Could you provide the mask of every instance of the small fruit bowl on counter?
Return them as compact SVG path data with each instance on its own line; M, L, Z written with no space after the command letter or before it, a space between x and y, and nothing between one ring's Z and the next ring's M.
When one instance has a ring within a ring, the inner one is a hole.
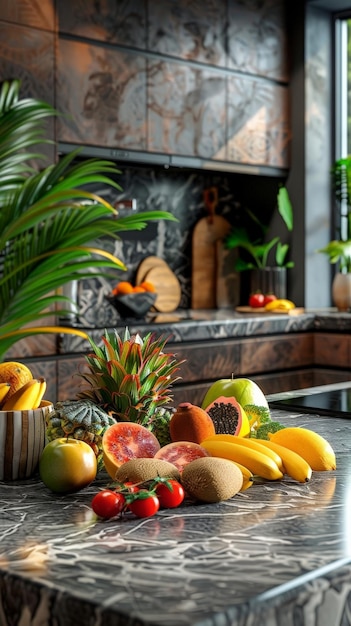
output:
M131 318L140 319L144 318L154 304L157 298L157 295L152 284L146 282L134 287L127 281L120 281L109 295L105 295L106 300L112 305L123 319L127 319Z
M145 292L143 293L135 293L118 296L110 295L105 296L106 300L114 307L121 317L125 319L131 318L142 319L149 311L155 302L157 297L156 293Z
M43 399L46 389L46 380L42 378L34 378L29 368L22 363L13 361L0 364L0 480L7 481L26 479L31 477L37 469L40 457L45 445L46 425L46 417L53 409L53 403Z
M27 479L34 475L38 466L39 460L45 445L46 417L53 409L53 404L49 401L43 400L37 409L27 410L0 411L0 481L7 481Z

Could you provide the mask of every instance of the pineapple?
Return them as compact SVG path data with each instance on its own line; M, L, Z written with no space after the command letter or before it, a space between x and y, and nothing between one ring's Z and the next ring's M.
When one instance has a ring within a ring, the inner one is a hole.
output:
M131 336L126 327L123 340L115 329L111 334L107 330L102 338L102 347L97 346L91 338L89 340L94 352L85 356L89 372L79 374L89 386L78 393L78 397L82 399L88 399L99 406L117 421L127 421L136 422L148 428L156 435L157 429L162 440L169 439L169 432L168 425L172 412L163 407L173 399L170 393L171 385L180 378L173 376L183 361L177 361L174 354L168 354L163 351L166 343L164 337L157 338L149 332L143 339L138 334Z
M161 447L171 443L171 440L169 424L173 414L177 410L174 408L156 407L154 414L150 416L148 421L144 424L156 437L160 443Z
M88 400L82 400L80 401L67 401L57 402L54 406L54 410L47 415L46 434L49 441L63 437L70 437L82 440L89 444L94 451L97 458L98 470L102 469L103 465L102 437L107 428L115 422L115 420L94 403Z

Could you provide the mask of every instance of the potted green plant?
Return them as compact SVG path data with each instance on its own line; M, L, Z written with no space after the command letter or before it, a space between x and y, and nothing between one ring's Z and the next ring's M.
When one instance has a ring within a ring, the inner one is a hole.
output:
M121 189L112 176L120 173L115 164L106 160L90 159L78 164L74 162L77 155L76 151L43 169L38 169L44 155L37 152L39 144L50 142L45 139L45 119L60 114L46 103L32 98L19 99L20 81L5 81L0 88L0 335L0 362L14 342L29 335L48 332L86 335L82 330L62 326L29 326L49 316L47 312L58 306L57 315L65 313L69 299L59 293L58 289L69 282L91 276L90 269L94 268L95 275L115 277L115 270L126 269L123 263L96 243L101 236L118 237L119 232L129 230L141 230L152 220L177 220L170 214L159 210L115 219L117 211L101 197L86 190L87 185L99 183Z
M324 247L316 251L326 254L329 258L331 264L335 265L336 271L333 278L332 289L332 296L334 303L340 311L348 311L351 307L351 156L347 156L336 160L331 169L331 179L332 189L335 197L334 208L335 209L334 218L337 238L333 239Z
M288 259L289 244L282 242L279 236L266 240L269 227L261 222L253 212L248 209L248 214L252 222L252 232L243 227L231 231L226 240L225 244L228 249L239 248L239 255L235 264L235 270L241 272L249 270L251 275L250 291L274 292L279 297L286 297L286 269L294 267L294 262ZM288 231L293 231L293 209L286 186L280 186L277 196L277 205L279 213ZM259 234L252 237L251 232L257 233L257 229ZM279 278L274 281L274 275Z

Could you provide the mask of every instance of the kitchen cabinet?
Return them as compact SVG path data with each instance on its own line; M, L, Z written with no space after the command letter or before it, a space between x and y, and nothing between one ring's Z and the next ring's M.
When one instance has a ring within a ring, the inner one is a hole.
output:
M320 347L324 341L324 334L315 336L313 332L282 334L268 337L250 338L245 337L215 340L167 343L167 350L175 355L177 359L186 361L180 366L179 374L181 378L173 387L174 404L186 401L200 405L210 384L218 379L234 376L248 377L256 381L266 394L340 381L350 380L351 359L339 360L328 356L324 351L324 359L320 358ZM61 400L74 397L83 381L77 374L85 368L84 354L67 359L63 356L57 361L58 374L58 395ZM344 337L339 336L338 342L341 346L345 341ZM337 335L334 335L334 348ZM318 347L315 355L315 342ZM325 346L328 340L327 334Z

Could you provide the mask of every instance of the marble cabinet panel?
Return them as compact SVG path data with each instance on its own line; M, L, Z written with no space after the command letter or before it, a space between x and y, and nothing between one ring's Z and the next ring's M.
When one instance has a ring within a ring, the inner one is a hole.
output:
M54 106L54 48L55 44L54 33L43 30L44 26L50 27L51 21L47 9L49 2L21 3L15 3L5 2L0 9L0 16L24 21L27 15L28 22L39 28L16 25L0 21L0 80L10 80L17 79L21 80L20 93L21 98L30 97L39 98ZM43 143L37 150L47 158L49 163L55 159L55 146ZM47 138L53 140L55 126L53 118L46 120Z
M1 80L12 79L21 79L21 92L23 96L37 97L49 103L54 104L53 98L54 90L54 34L46 31L17 25L13 25L0 21L0 74ZM1 18L3 13L1 6Z
M216 157L241 163L254 164L262 164L283 168L289 166L289 159L290 133L288 111L288 88L274 83L247 77L232 76L227 78L228 98L226 153L223 149Z
M65 114L65 118L58 121L58 135L60 140L86 144L142 150L146 149L146 90L145 77L146 63L143 57L130 52L122 52L116 49L62 39L59 40L57 78L57 108Z
M325 366L326 364L330 366L351 368L351 336L342 336L331 333L323 333L323 335L317 334L314 335L315 364Z
M241 358L240 371L249 373L286 370L288 368L312 366L314 362L313 343L313 335L309 333L308 334L281 336L275 336L270 339L257 338L247 339L243 340L241 346Z
M263 0L257 3L250 0L231 0L228 4L228 67L232 69L263 76L282 81L288 81L287 49L286 4L283 0Z
M54 3L50 0L2 0L0 12L1 14L1 19L23 25L39 29L43 29L53 31L55 24L55 18Z
M119 2L112 0L104 0L104 2L96 2L92 0L60 0L57 4L58 19L60 32L116 44L144 49L146 45L146 0L126 0Z
M152 151L205 158L215 158L225 143L225 122L226 116L225 77L217 73L183 64L158 60L148 60L148 150Z
M179 0L175 2L166 2L162 0L153 0L148 3L148 49L162 54L222 67L226 66L227 55L226 50L226 3L215 0L205 0L199 1Z
M57 364L57 380L58 384L57 399L58 401L69 400L74 400L82 384L82 379L79 375L80 372L88 371L88 370L84 356L83 355L70 359L68 358L59 360Z

